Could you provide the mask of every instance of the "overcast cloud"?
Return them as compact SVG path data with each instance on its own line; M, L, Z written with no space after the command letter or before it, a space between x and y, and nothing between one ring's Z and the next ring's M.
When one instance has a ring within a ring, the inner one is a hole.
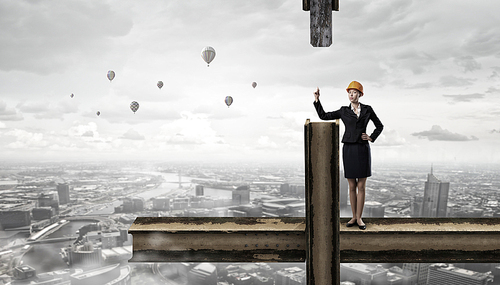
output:
M333 12L334 44L328 48L313 48L309 43L309 13L301 10L301 1L280 0L230 1L217 0L203 1L56 0L52 1L0 1L0 46L0 157L7 159L79 160L140 158L148 160L293 161L299 163L303 160L303 127L305 120L319 121L312 104L314 90L319 86L324 108L329 112L348 104L345 88L353 79L361 82L366 90L361 102L372 106L385 126L384 132L373 145L374 162L404 157L410 160L426 160L430 157L451 157L460 162L477 161L481 150L490 153L484 162L497 163L500 159L500 143L491 130L497 130L500 111L500 34L497 14L500 3L441 0L424 3L408 0L347 1L340 4L340 11ZM213 46L218 53L209 68L199 53L206 46ZM139 110L135 114L129 109L132 101L140 102ZM111 83L106 77L108 70L115 70L116 76ZM228 108L224 102L225 96L232 96L235 102ZM155 85L160 79L165 83L161 90ZM446 156L432 155L447 152Z
M431 129L432 130L414 133L411 135L421 138L426 138L431 141L437 140L442 141L459 141L478 140L478 138L473 136L472 135L469 139L467 136L461 134L449 132L451 131L444 129L437 125L433 125Z

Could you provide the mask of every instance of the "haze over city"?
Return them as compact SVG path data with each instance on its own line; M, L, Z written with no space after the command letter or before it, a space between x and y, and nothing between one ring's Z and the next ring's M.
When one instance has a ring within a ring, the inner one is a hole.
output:
M198 216L227 217L305 217L304 122L320 122L313 105L313 92L319 87L325 112L349 105L346 88L353 79L362 83L365 91L359 102L372 106L385 128L371 148L373 176L368 179L364 217L500 217L500 156L500 21L497 15L500 2L385 0L340 0L340 10L333 13L333 44L325 49L310 46L309 12L303 11L301 0L201 1L139 1L123 0L31 1L0 1L0 284L12 285L51 280L52 284L163 284L167 281L185 285L210 284L305 284L305 264L195 264L129 263L133 245L127 230L137 216L168 217ZM342 264L342 280L370 284L438 284L449 273L476 284L500 284L500 264L427 264L403 263L379 264ZM341 217L352 215L344 179L340 186ZM217 52L208 67L200 52L210 46ZM135 100L140 106L134 113L129 106ZM229 107L224 101L228 95L234 99ZM112 81L107 75L110 70L116 74ZM368 135L375 128L369 122ZM438 196L439 203L428 202Z

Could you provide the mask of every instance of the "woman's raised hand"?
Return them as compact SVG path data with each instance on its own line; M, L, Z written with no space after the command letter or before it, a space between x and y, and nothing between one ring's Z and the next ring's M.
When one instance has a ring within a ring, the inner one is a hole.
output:
M318 86L317 89L314 93L316 103L317 102L318 102L320 94L320 91Z

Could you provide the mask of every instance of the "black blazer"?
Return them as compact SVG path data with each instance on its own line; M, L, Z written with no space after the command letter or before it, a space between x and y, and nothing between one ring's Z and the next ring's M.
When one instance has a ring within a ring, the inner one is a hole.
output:
M345 131L342 139L342 143L368 143L368 140L363 140L361 137L362 133L366 133L366 128L369 120L372 120L376 128L370 136L374 143L376 139L379 136L383 129L383 125L373 110L371 106L360 103L361 107L361 112L359 117L351 110L350 106L342 106L339 110L331 112L325 112L319 100L314 102L314 105L320 119L325 120L341 119L345 126Z

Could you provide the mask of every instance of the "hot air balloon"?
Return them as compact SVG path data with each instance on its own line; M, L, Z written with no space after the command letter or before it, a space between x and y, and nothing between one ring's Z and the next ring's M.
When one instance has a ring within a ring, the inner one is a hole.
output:
M138 102L134 101L132 103L131 101L130 108L134 113L134 115L137 110L138 110L139 106Z
M100 116L100 111L97 111L96 114L98 116Z
M157 85L160 90L163 86L163 82L162 81L158 81L157 84Z
M72 99L74 96L73 92L70 96Z
M207 62L207 66L209 66L209 64L215 57L216 53L213 47L208 46L202 49L201 55L205 62Z
M255 82L254 83L253 81L252 86L254 89L257 85L257 83Z
M229 107L232 103L233 102L233 98L230 96L226 96L225 101L225 102L228 107L229 109Z
M114 79L115 75L115 72L111 70L109 72L108 70L107 77L110 81L110 82Z

